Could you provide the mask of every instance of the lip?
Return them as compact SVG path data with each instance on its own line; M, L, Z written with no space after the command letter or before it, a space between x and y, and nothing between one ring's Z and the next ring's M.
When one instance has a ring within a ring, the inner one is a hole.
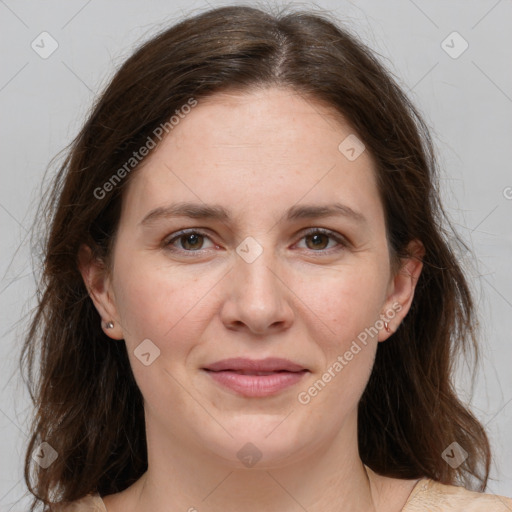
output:
M298 383L309 370L287 359L275 358L269 358L261 360L255 360L244 358L232 358L215 362L202 369L217 383L245 397L262 397L274 395L285 389Z
M230 358L228 359L224 359L208 365L204 369L212 371L222 371L226 370L252 372L273 372L282 371L297 372L307 369L302 366L287 359L279 358L268 358L260 360L256 360L247 358Z

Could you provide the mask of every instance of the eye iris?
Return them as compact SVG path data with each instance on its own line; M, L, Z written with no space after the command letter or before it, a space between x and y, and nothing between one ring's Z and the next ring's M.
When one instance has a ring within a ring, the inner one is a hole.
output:
M185 249L199 249L202 244L202 243L198 244L198 241L201 241L202 237L202 235L193 233L185 235L181 238L182 242L182 247Z
M328 236L324 234L320 233L316 233L318 234L308 235L305 240L314 240L313 242L314 246L313 248L317 248L324 249L328 244ZM324 240L322 241L322 236ZM311 248L313 247L311 247L307 246Z

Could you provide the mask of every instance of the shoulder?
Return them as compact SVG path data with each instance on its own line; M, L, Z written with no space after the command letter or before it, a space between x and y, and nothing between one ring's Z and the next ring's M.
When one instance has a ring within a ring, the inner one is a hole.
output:
M512 499L501 496L470 491L462 487L442 484L429 479L425 479L418 482L408 499L402 511L403 512L510 512L512 509Z
M81 499L71 502L59 504L59 505L52 507L52 512L107 512L104 503L99 494L91 494Z

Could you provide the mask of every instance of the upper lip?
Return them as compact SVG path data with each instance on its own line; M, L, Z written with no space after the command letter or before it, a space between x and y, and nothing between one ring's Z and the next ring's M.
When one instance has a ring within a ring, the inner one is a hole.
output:
M243 358L230 358L215 362L203 368L203 369L213 371L225 371L229 370L236 371L243 371L266 372L280 371L299 372L307 369L300 365L289 360L280 358L269 358L258 360Z

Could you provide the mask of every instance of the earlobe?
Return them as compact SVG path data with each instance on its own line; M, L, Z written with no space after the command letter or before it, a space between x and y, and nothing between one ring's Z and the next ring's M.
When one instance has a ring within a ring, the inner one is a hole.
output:
M423 258L425 253L425 249L422 243L418 240L414 240L409 243L407 250L410 256L401 260L402 264L398 272L394 275L390 284L390 292L386 300L385 309L386 312L393 311L393 316L387 315L383 312L383 319L388 328L383 330L379 333L379 341L383 341L390 337L398 328L410 309L413 300L417 282L418 282L423 266Z
M78 259L78 267L89 295L94 304L97 311L101 318L101 325L104 331L109 337L119 340L123 339L123 334L118 317L117 310L104 262L95 257L90 247L84 244L79 248Z

